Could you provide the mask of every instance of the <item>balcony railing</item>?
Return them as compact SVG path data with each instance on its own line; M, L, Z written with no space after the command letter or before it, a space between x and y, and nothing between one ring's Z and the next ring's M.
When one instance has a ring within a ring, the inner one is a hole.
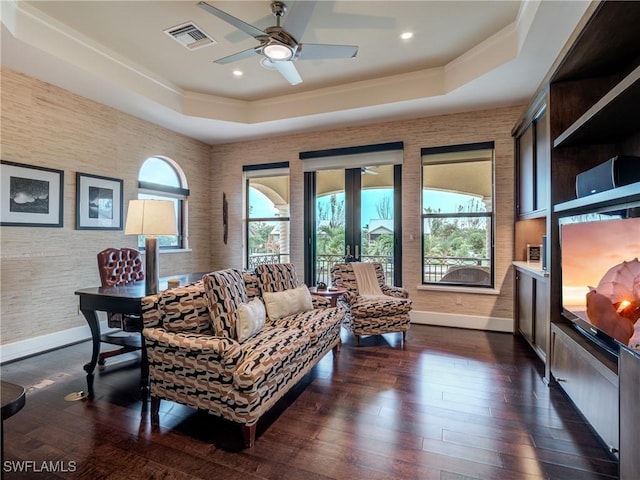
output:
M490 259L486 258L468 257L446 257L424 256L424 263L423 281L426 283L435 283L440 282L443 277L448 273L462 267L471 267L487 271L490 267Z
M342 255L328 254L326 255L317 255L316 260L316 283L323 282L330 286L331 283L331 268L337 263L341 263L345 262L345 257ZM392 286L394 277L393 272L393 260L391 256L385 255L363 255L360 261L364 262L377 263L381 264L384 272L387 285Z
M438 283L446 274L462 267L471 267L488 271L490 267L490 259L486 258L458 257L446 257L424 256L424 264L423 281L429 283ZM342 263L346 260L343 255L327 254L325 255L317 255L316 262L316 283L323 282L330 286L331 280L330 276L331 268L337 263ZM254 253L249 255L249 268L254 269L261 264L285 263L290 261L290 254L268 253ZM360 257L362 262L381 263L384 272L387 285L393 285L394 271L393 257L386 255L369 255Z
M248 263L248 268L251 270L255 269L258 265L265 264L287 263L291 260L289 254L273 253L250 253Z

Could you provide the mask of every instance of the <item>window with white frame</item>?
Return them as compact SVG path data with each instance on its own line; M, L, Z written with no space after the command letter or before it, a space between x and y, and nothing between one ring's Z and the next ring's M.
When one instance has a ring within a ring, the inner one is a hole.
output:
M157 156L146 159L140 170L138 178L138 199L149 199L170 200L175 204L178 232L177 236L158 236L158 244L161 249L187 249L187 203L189 192L186 178L182 170L176 162L166 157ZM144 249L144 236L140 235L138 239L138 249Z
M422 268L423 284L478 287L494 287L494 249L493 184L494 142L487 143L430 148L422 149Z
M286 263L290 261L289 239L290 211L289 178L288 161L275 164L251 165L243 167L245 182L245 198L246 210L245 214L246 264L247 268L252 269L261 264L270 263Z

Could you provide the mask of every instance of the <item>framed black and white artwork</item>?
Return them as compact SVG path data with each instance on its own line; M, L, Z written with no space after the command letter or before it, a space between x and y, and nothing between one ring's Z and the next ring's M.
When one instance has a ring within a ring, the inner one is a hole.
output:
M111 230L123 230L123 180L76 172L76 229Z
M60 170L11 162L2 160L0 164L0 194L2 198L0 202L0 226L63 227L63 204L64 172Z

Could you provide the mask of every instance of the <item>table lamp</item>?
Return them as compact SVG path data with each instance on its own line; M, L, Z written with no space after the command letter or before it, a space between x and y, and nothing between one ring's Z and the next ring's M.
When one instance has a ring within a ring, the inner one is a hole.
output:
M147 295L158 293L159 281L159 252L157 242L157 235L177 235L177 223L174 203L169 200L160 200L146 199L144 200L131 200L129 204L125 229L125 235L145 235L145 290Z

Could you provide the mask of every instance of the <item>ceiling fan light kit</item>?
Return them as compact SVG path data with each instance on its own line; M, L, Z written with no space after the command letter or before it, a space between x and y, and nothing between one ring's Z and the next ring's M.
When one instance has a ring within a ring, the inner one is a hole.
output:
M290 47L276 43L272 43L267 45L262 49L262 53L272 61L285 61L290 60L293 56L293 52Z
M257 55L263 56L261 63L268 68L275 68L292 86L301 83L302 79L296 69L293 62L300 60L318 60L354 58L358 51L358 46L348 45L316 44L305 44L298 42L297 38L301 37L309 21L315 7L316 1L297 2L287 16L284 26L280 25L281 19L287 11L287 7L282 1L272 1L271 10L276 20L276 25L262 30L235 17L201 0L197 5L201 8L251 36L260 42L257 46L213 61L219 64L227 64Z

